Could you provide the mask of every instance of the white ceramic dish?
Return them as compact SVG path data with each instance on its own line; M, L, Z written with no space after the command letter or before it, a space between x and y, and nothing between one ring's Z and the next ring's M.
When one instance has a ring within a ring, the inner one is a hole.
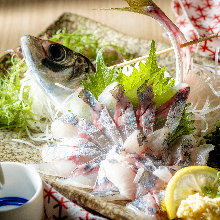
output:
M0 198L11 197L23 198L29 200L21 206L9 205L4 205L0 206L0 220L10 220L39 220L43 219L43 190L42 181L38 173L33 169L21 163L13 162L2 162L1 165L3 173L4 179L4 184L0 190Z

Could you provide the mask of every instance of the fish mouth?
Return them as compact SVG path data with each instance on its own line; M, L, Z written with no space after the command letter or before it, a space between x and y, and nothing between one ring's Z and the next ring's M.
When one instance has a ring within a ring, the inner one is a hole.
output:
M44 58L45 57L45 53L42 44L43 41L41 39L28 35L24 35L26 36L21 37L21 44L22 52L24 56L24 57L29 70L36 71L40 68L36 68L40 65L42 58Z

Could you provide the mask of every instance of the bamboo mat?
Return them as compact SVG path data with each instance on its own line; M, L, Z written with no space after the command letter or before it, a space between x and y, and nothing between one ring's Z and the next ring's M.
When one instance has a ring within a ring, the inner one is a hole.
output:
M123 7L128 5L124 0L0 0L0 57L4 54L6 50L17 47L20 43L20 37L27 34L33 35L37 35L55 20L64 12L72 12L92 19L107 25L110 27L127 35L147 40L153 39L162 42L168 42L162 36L163 31L156 21L149 17L132 13L126 12L113 11L93 10L94 9L117 7ZM154 0L165 12L172 20L174 20L174 16L171 10L171 0Z

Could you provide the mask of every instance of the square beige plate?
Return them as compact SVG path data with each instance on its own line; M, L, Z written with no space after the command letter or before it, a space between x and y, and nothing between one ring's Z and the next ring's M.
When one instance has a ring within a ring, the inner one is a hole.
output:
M151 42L133 38L126 36L98 23L94 21L74 14L64 13L61 17L50 26L43 32L39 36L46 34L53 35L57 30L65 28L66 32L70 33L79 28L85 28L90 33L95 33L96 36L101 38L102 45L111 42L120 46L124 47L126 51L136 56L148 55ZM43 180L44 180L50 184L57 190L69 199L84 207L95 211L111 219L137 219L137 216L131 211L125 209L126 201L116 202L107 202L99 198L90 195L88 191L74 187L62 185L56 182L54 177L42 175ZM41 161L40 151L24 144L19 144L10 140L13 138L17 138L17 133L6 131L0 131L0 161L16 161L24 163L32 163ZM167 69L170 73L175 73L175 60L173 52L159 57L158 58L158 63L162 66L166 63ZM0 59L0 75L5 74L5 71L8 67L6 61L10 59L10 55L8 53ZM157 43L157 51L168 48L168 45L161 43ZM206 59L199 57L195 57L196 61L200 63L207 62Z

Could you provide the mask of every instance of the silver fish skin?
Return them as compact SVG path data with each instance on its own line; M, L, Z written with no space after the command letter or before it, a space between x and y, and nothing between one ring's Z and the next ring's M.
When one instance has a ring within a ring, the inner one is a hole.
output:
M79 53L77 53L62 45L58 43L40 39L29 35L26 35L21 38L21 44L22 52L24 56L29 72L32 74L34 79L40 86L44 91L48 97L50 97L54 104L61 104L72 92L71 90L75 90L80 86L83 79L86 79L86 73L94 74L95 68L89 59ZM56 85L56 83L60 84L70 89L70 90L66 90Z

